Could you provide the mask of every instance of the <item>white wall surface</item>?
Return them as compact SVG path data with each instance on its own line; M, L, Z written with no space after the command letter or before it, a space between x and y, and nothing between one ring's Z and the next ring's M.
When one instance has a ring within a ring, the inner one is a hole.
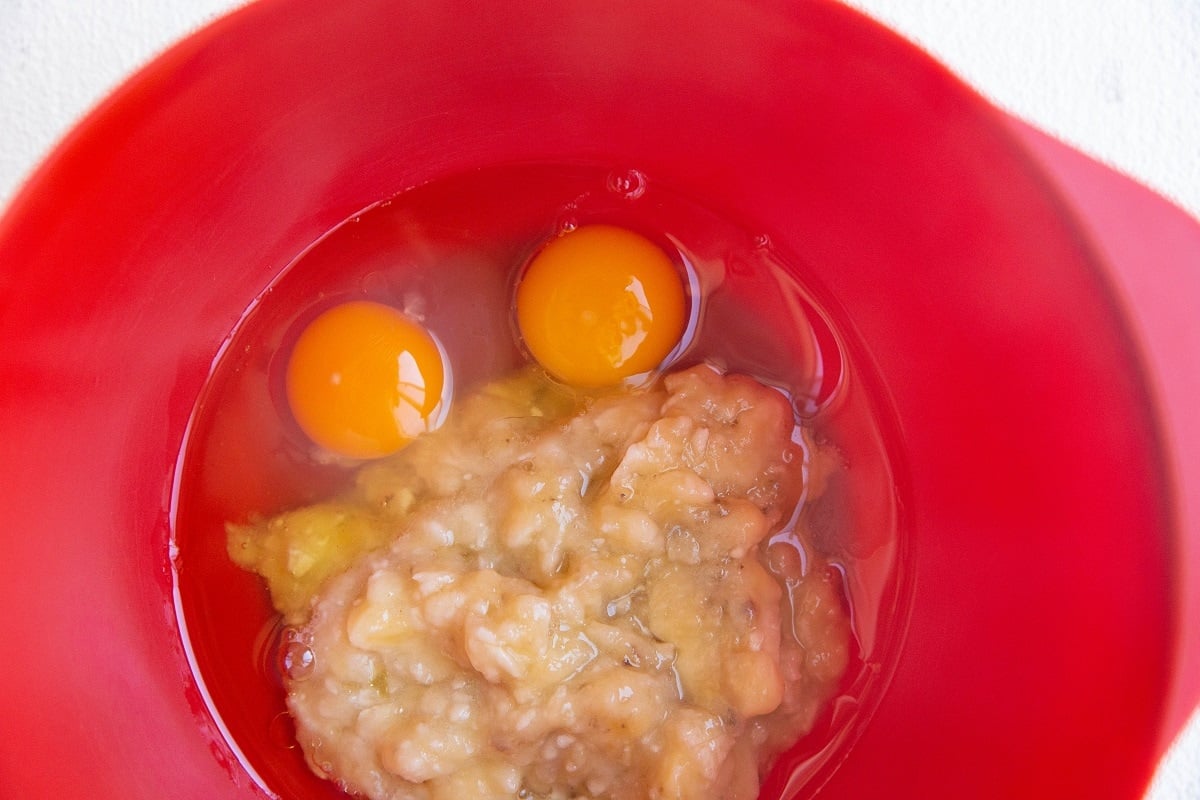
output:
M1152 187L1200 217L1200 0L850 0L851 4L894 27L932 53L997 104ZM9 200L34 167L74 123L122 79L179 38L242 3L229 0L0 0L0 207ZM1200 719L1198 715L1168 758L1146 800L1200 800Z

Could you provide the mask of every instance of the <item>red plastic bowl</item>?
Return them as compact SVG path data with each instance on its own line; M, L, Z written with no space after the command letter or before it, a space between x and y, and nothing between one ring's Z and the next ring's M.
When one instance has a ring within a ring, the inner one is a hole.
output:
M207 704L176 617L169 528L183 434L216 354L249 304L296 255L347 216L404 188L483 165L524 161L632 163L764 230L802 256L855 326L896 420L912 593L907 634L889 689L819 796L826 798L1137 798L1198 687L1182 670L1200 661L1181 644L1197 620L1196 433L1180 432L1179 382L1168 375L1195 367L1196 352L1155 348L1115 289L1111 270L1003 116L897 37L833 2L729 2L507 3L267 0L240 11L179 45L126 84L67 139L19 196L0 225L0 527L3 531L0 793L6 797L263 798ZM1165 291L1157 304L1178 311L1180 301Z

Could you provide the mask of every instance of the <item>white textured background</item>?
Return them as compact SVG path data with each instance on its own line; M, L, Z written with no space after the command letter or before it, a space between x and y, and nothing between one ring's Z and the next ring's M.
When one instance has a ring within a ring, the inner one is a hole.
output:
M943 61L993 101L1115 168L1135 177L1200 217L1200 0L848 0L854 5L897 29ZM234 0L0 0L0 206L6 204L36 164L79 118L124 77L174 41L239 4ZM1200 718L1198 714L1167 759L1147 800L1200 800Z

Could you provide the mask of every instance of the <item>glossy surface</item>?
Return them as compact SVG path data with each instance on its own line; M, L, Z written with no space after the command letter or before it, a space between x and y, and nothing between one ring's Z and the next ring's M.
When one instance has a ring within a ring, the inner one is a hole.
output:
M368 301L351 301L329 308L306 325L289 353L286 374L286 390L289 406L298 425L315 443L336 454L358 459L375 458L392 454L422 432L436 428L446 385L447 372L438 343L417 323L387 305Z
M1184 566L1196 551L1197 453L1181 408L1182 375L1195 360L1195 339L1167 326L1196 295L1194 263L1135 228L1123 244L1145 243L1170 288L1147 305L1120 303L1101 261L1046 178L994 111L892 35L831 3L625 5L602 18L564 6L401 6L381 0L348 6L277 0L250 7L171 51L94 114L42 169L0 224L0 513L7 552L2 635L11 653L0 662L7 745L0 752L0 788L6 796L241 798L264 797L209 713L174 614L170 529L175 460L210 364L245 309L283 266L343 218L401 189L482 164L532 159L643 164L802 255L855 326L882 380L876 390L898 417L915 594L903 660L872 722L820 796L1136 798L1170 727L1197 698L1176 670L1194 661L1195 575Z
M539 248L571 223L583 230L600 218L669 243L691 278L689 293L701 321L689 329L687 350L672 371L700 362L722 364L789 392L792 407L823 445L837 451L809 492L804 517L818 521L821 549L835 565L855 620L850 658L835 704L842 712L789 756L811 774L846 751L893 672L911 584L895 566L905 558L886 441L895 441L895 426L866 387L879 384L854 353L864 352L850 330L801 284L809 272L763 239L672 193L656 176L642 174L638 199L613 193L615 171L574 166L525 164L481 169L424 184L350 218L291 264L244 318L209 377L188 431L186 452L179 470L173 523L178 603L195 655L195 665L241 754L268 784L301 798L330 787L311 774L288 736L279 672L271 652L273 620L259 578L232 563L265 565L284 609L299 614L326 573L323 566L294 575L290 567L337 560L396 534L390 523L381 529L339 503L288 515L259 548L255 531L239 525L226 548L227 526L329 498L348 483L372 485L383 503L408 505L432 536L455 531L450 556L461 555L461 537L493 528L472 512L469 489L497 461L508 464L513 421L484 425L448 458L429 453L430 442L397 454L419 480L405 491L383 478L397 469L390 459L355 474L313 449L279 398L278 363L315 309L313 297L367 296L396 307L420 309L424 326L438 332L459 393L445 421L451 427L473 416L461 402L479 382L526 366L510 313L518 272ZM520 470L513 487L585 487L588 498L602 491L595 454L588 446L586 462L553 479ZM416 510L430 478L465 504L467 526ZM574 393L555 388L538 400L542 413L551 414ZM507 507L505 528L520 518L498 488L488 493L488 508ZM550 584L562 587L579 560L568 555ZM559 537L548 528L528 542L541 553ZM548 522L569 517L569 505L555 499ZM753 414L736 426L743 436ZM774 536L785 549L790 535ZM499 395L512 401L512 386ZM724 450L710 438L708 450Z
M639 234L610 225L588 225L550 241L537 252L519 280L515 302L519 331L532 356L552 375L573 386L590 387L612 386L624 379L656 369L679 342L687 319L687 301L678 268L660 247Z

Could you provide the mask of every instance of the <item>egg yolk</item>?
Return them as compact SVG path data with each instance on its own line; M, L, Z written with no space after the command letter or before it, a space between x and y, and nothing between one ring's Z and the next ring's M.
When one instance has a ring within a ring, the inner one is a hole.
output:
M659 367L681 339L687 320L687 300L678 268L659 246L637 233L616 226L597 224L584 226L547 243L532 259L517 287L515 304L519 332L531 355L551 374L567 384L590 388L608 386Z
M448 379L440 347L427 331L395 309L376 302L352 300L321 313L300 333L286 365L286 392L291 411L298 425L315 443L336 454L361 459L376 458L396 452L416 436L436 425Z

